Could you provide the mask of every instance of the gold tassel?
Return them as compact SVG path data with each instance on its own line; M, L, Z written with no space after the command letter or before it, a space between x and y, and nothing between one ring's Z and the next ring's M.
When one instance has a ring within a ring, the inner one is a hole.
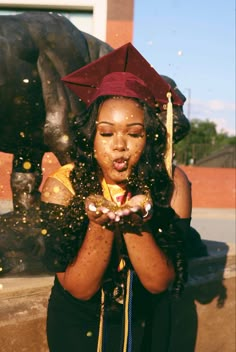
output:
M97 352L102 352L103 348L103 335L104 317L104 313L105 295L103 289L101 291L101 304L99 328L98 342L97 345Z
M173 107L171 99L171 92L168 92L167 95L168 100L167 107L166 129L167 131L167 143L165 157L165 163L167 171L170 177L172 178L172 166L173 146Z

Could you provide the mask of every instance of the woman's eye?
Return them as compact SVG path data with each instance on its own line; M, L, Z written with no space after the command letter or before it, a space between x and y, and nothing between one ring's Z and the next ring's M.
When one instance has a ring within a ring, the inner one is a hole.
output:
M142 132L132 132L128 133L128 135L134 138L140 138L144 136L144 133Z
M100 132L100 136L105 137L109 137L113 135L113 133L111 132Z

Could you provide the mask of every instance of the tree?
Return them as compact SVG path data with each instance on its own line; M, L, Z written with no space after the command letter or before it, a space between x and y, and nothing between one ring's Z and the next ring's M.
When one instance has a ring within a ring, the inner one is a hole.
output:
M202 158L207 156L213 152L218 150L228 145L236 145L236 137L230 137L226 132L222 131L219 133L217 133L216 125L213 121L205 120L194 119L190 121L191 127L190 133L181 141L176 145L174 146L175 154L175 160L177 164L194 164L198 160Z

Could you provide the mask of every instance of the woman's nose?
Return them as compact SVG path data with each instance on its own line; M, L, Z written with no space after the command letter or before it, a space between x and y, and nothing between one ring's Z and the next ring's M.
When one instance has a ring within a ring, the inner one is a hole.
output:
M122 134L118 134L114 136L114 146L113 144L114 149L119 150L126 150L127 148L127 144L125 136Z

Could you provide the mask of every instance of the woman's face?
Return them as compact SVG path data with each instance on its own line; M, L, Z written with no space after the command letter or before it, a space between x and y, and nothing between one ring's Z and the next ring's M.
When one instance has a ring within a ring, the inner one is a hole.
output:
M131 99L123 98L117 97L119 98L110 98L103 103L100 108L97 119L97 126L94 144L94 149L95 157L103 173L103 175L107 183L112 184L122 184L130 175L134 166L137 164L144 149L146 141L146 133L144 127L144 112L141 106L135 101Z

